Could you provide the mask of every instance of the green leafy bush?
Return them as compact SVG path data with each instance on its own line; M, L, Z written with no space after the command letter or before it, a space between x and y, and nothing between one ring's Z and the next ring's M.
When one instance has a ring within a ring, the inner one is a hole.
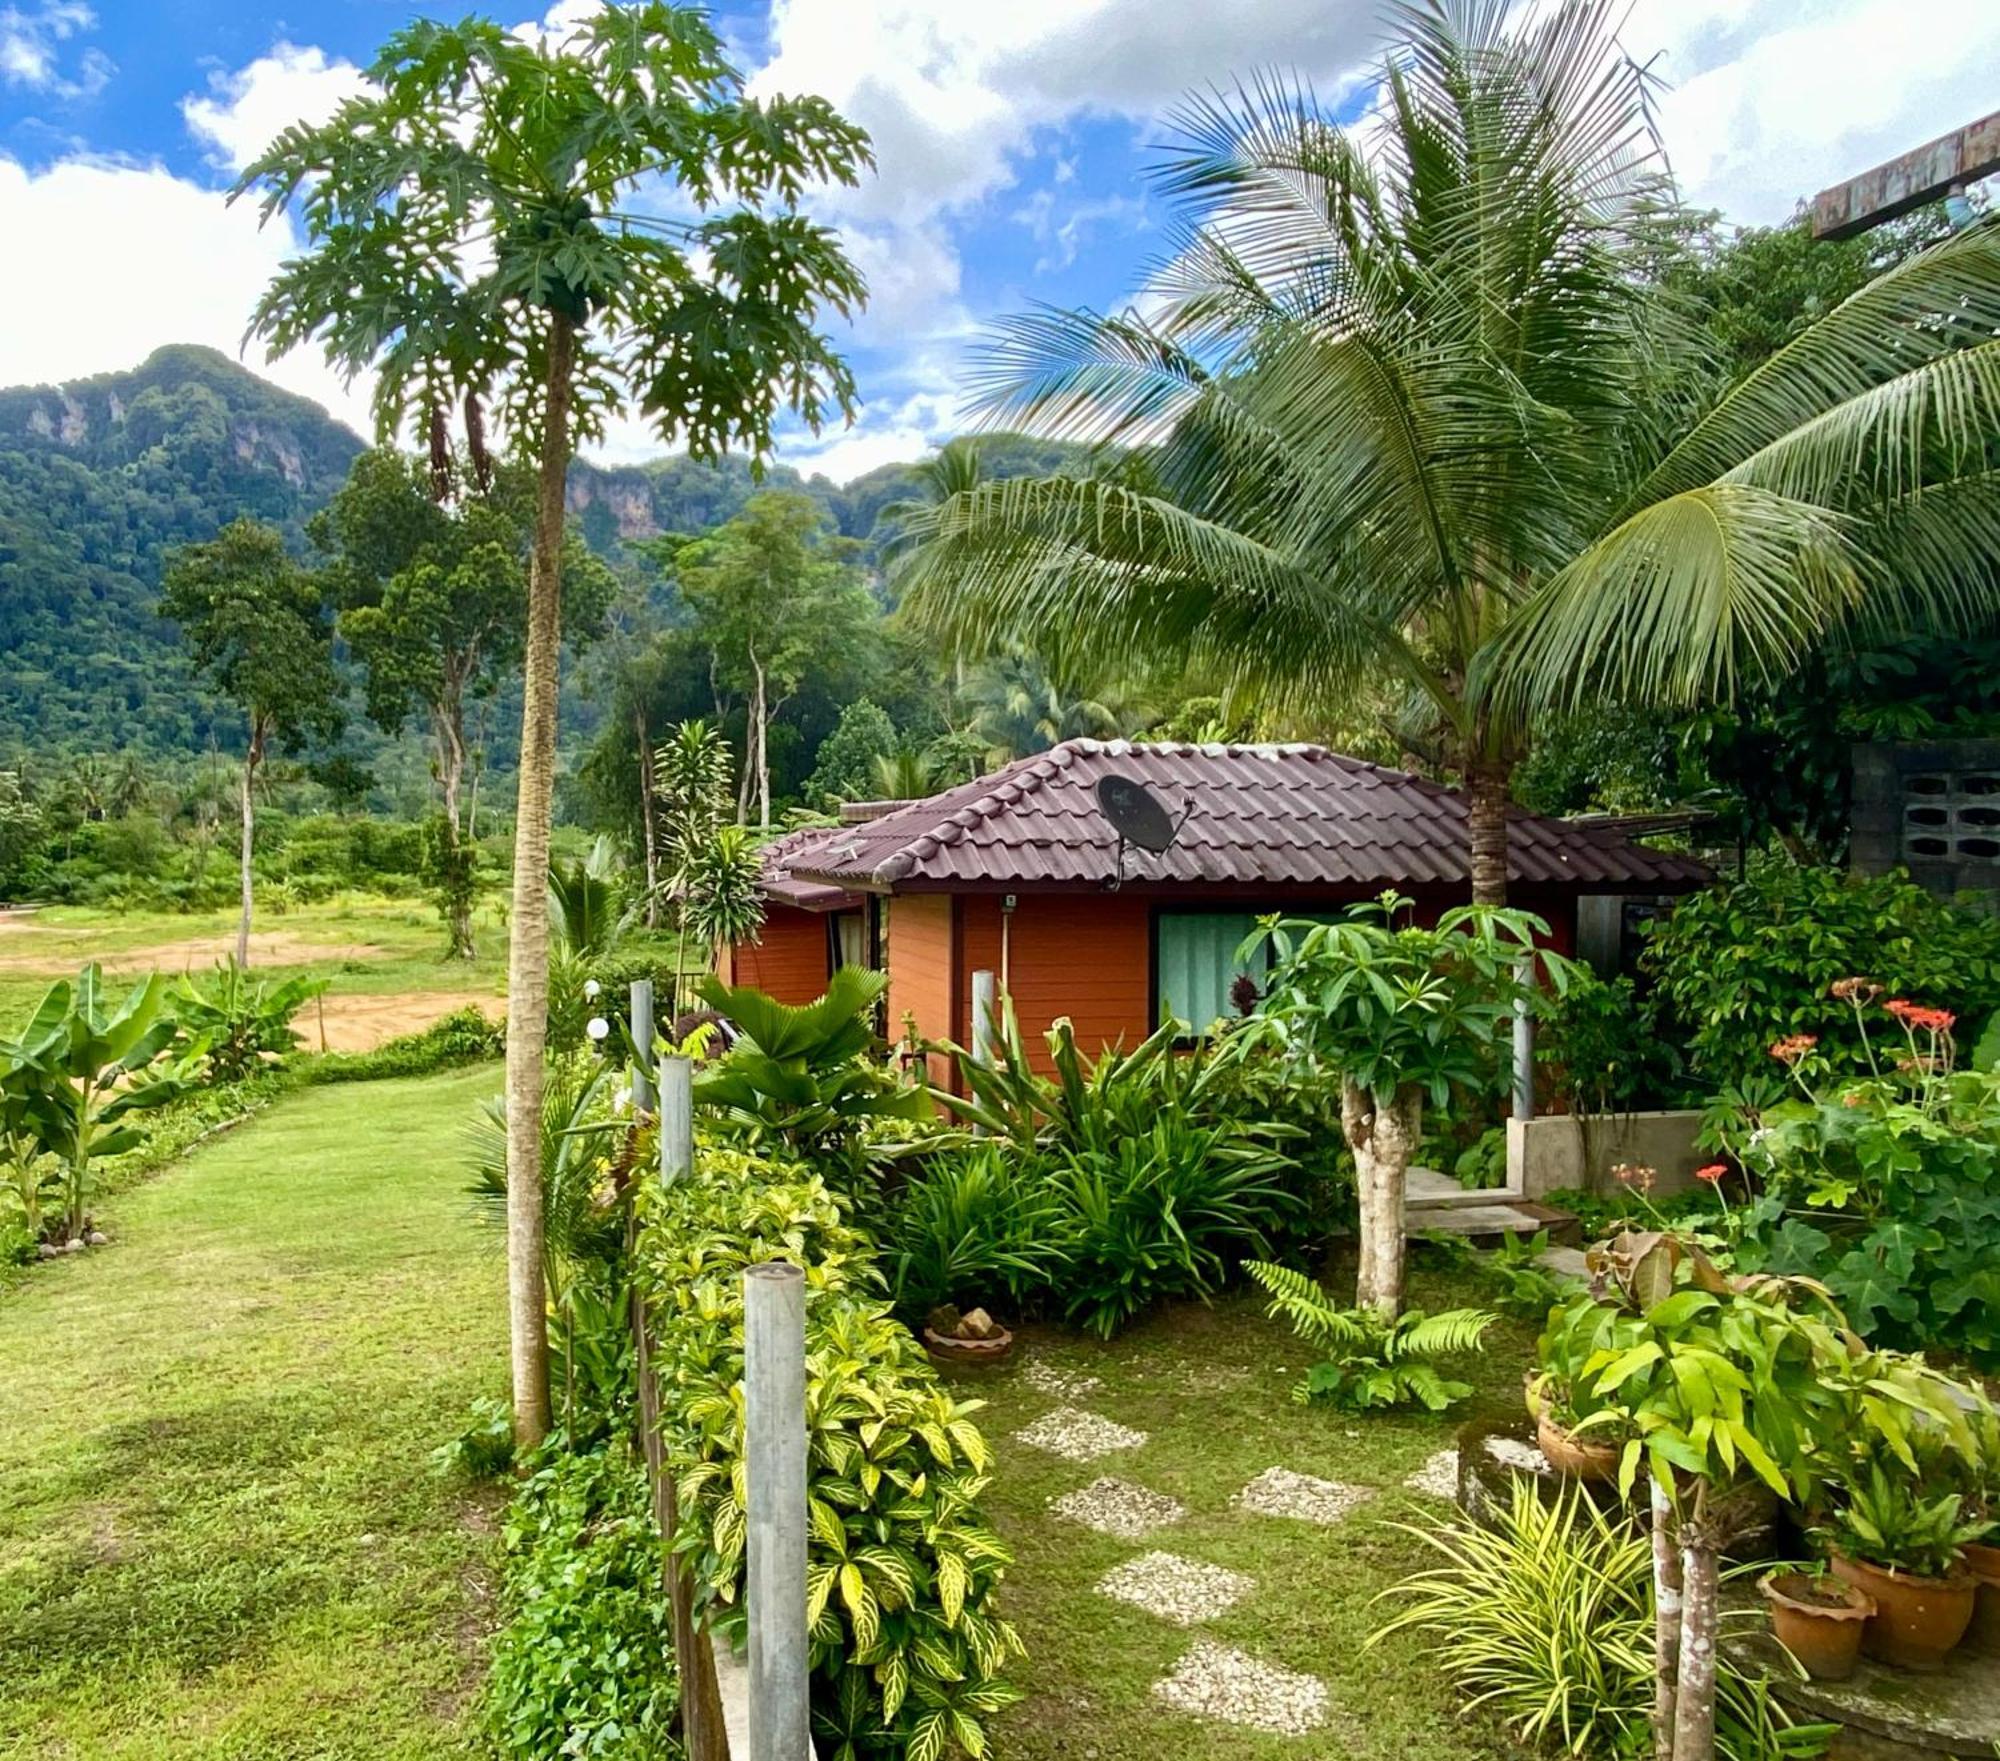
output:
M1789 1035L1819 1033L1822 1053L1835 1070L1859 1074L1868 1067L1860 1036L1851 1021L1828 1017L1828 990L1838 980L1864 974L1894 996L1956 999L1969 1025L1983 1023L2000 1005L2000 920L1978 916L1940 901L1899 874L1870 878L1773 859L1754 866L1744 880L1688 896L1652 933L1642 963L1654 979L1663 1029L1687 1047L1695 1076L1709 1093L1725 1087L1770 1086L1775 1073L1768 1047Z
M39 1241L37 1235L23 1222L11 1220L0 1222L0 1267L23 1266L34 1262L38 1256Z
M1864 990L1842 1011L1874 1074L1851 1078L1821 1054L1829 1035L1809 1046L1804 1035L1786 1045L1795 1091L1790 1099L1722 1121L1722 1138L1763 1184L1758 1198L1731 1218L1740 1268L1811 1275L1826 1283L1856 1329L1885 1343L1909 1347L1945 1346L1989 1365L2000 1362L2000 1273L1990 1248L2000 1224L2000 1072L1958 1069L1949 1015L1904 1004L1917 1023L1896 1028Z
M505 1515L501 1627L493 1642L487 1705L489 1724L502 1751L523 1761L574 1756L602 1761L669 1761L680 1753L671 1728L677 1704L670 1608L664 1581L665 1551L655 1531L643 1468L627 1445L614 1442L594 1451L576 1452L560 1434L540 1452Z
M1443 1668L1471 1704L1491 1708L1524 1740L1574 1757L1647 1753L1654 1688L1651 1540L1628 1523L1606 1517L1579 1490L1546 1504L1528 1476L1514 1476L1512 1496L1486 1523L1396 1524L1437 1556L1438 1563L1406 1578L1386 1593L1404 1606L1369 1642L1408 1630L1423 1636L1427 1658ZM1724 1761L1769 1761L1821 1753L1828 1733L1825 1726L1794 1726L1762 1679L1741 1673L1725 1652L1718 1655L1716 1754Z
M186 975L171 994L170 1007L177 1024L193 1040L192 1053L211 1082L235 1082L265 1064L289 1056L302 1043L290 1023L300 1008L326 991L327 980L297 976L275 982L254 978L232 958L204 982Z
M811 1630L815 1737L829 1761L934 1761L954 1748L983 1753L986 1717L1019 1696L1000 1672L1021 1646L993 1602L1007 1555L977 1508L988 1473L988 1448L971 1418L979 1403L953 1400L906 1331L875 1298L881 1281L870 1242L852 1225L845 1203L818 1175L703 1145L694 1171L666 1189L644 1189L638 1266L655 1333L667 1456L678 1472L681 1528L675 1546L689 1564L704 1617L740 1639L746 1564L743 1453L741 1273L747 1265L781 1257L806 1268Z
M1416 1402L1440 1412L1472 1392L1470 1384L1448 1378L1438 1368L1437 1360L1477 1351L1494 1317L1479 1310L1460 1309L1429 1316L1412 1309L1390 1319L1371 1309L1342 1309L1305 1273L1278 1264L1252 1262L1245 1268L1271 1298L1267 1314L1289 1321L1298 1337L1327 1354L1293 1390L1298 1403L1319 1402L1350 1412L1392 1408Z
M304 1067L308 1081L316 1082L362 1081L422 1075L496 1059L505 1051L505 1023L492 1021L476 1006L468 1005L442 1017L425 1029L390 1040L370 1052L354 1054L333 1054L313 1059Z
M460 1473L474 1480L499 1479L512 1465L515 1454L511 1406L505 1401L489 1397L476 1401L464 1430L431 1453L432 1466L441 1474Z
M1536 1056L1551 1071L1570 1112L1583 1116L1605 1116L1677 1104L1682 1095L1681 1057L1662 1035L1630 978L1605 979L1580 968L1564 995L1549 998L1537 1030Z
M883 1246L899 1311L914 1321L943 1303L964 1306L993 1303L1003 1294L1019 1313L1040 1302L1066 1264L1064 1210L1039 1161L1008 1144L981 1143L935 1158L923 1175L910 1181L887 1213Z

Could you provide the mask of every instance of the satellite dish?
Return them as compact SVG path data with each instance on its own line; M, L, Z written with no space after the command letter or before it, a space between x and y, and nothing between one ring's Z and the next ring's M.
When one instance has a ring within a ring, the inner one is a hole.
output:
M1132 778L1113 774L1101 778L1095 787L1099 808L1117 835L1116 866L1109 885L1115 891L1125 877L1125 852L1128 845L1158 856L1172 848L1193 807L1185 805L1178 815L1172 814L1148 786Z
M1164 854L1174 843L1180 826L1151 789L1137 780L1113 774L1105 776L1095 785L1099 807L1121 840L1153 854Z

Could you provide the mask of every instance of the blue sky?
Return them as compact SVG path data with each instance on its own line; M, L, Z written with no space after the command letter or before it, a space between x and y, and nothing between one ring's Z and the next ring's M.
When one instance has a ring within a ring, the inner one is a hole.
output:
M969 354L992 319L1036 301L1105 305L1128 298L1161 239L1162 216L1143 179L1159 115L1189 88L1270 67L1300 72L1351 111L1363 107L1378 28L1373 0L891 0L734 0L718 16L755 88L822 91L874 134L881 169L862 191L832 194L819 207L843 228L875 291L870 310L845 338L867 401L859 424L838 436L787 436L782 456L841 478L934 444L961 426ZM62 379L131 365L163 341L201 341L235 351L249 304L291 239L221 201L233 169L285 121L329 109L385 35L413 14L398 0L288 0L276 11L206 0L0 0L0 235L17 270L0 283L0 384ZM1661 124L1676 172L1689 196L1749 223L1782 219L1797 198L1990 109L2000 84L2000 7L1991 0L1633 0L1625 42L1672 82ZM309 356L273 362L249 363L361 424L366 387L344 387ZM662 448L635 426L608 437L611 457L643 457ZM536 4L486 1L504 24L542 23ZM589 0L560 0L554 22Z

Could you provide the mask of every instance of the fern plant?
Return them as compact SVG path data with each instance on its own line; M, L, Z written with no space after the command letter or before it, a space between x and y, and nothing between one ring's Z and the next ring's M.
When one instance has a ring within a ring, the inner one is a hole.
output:
M1438 1360L1477 1351L1495 1316L1482 1310L1458 1309L1428 1316L1412 1309L1390 1319L1372 1309L1341 1309L1311 1277L1290 1267L1253 1260L1245 1268L1271 1298L1267 1315L1288 1320L1299 1337L1328 1354L1293 1390L1298 1403L1321 1402L1344 1411L1382 1410L1416 1402L1440 1412L1472 1392L1470 1384L1447 1377L1438 1366Z

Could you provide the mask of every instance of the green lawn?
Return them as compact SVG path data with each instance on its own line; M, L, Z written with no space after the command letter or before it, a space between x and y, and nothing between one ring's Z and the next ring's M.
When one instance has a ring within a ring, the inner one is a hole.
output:
M1180 1305L1105 1345L1052 1329L1030 1329L1026 1354L1061 1370L1099 1377L1103 1387L1072 1404L1149 1436L1145 1445L1078 1464L1021 1443L1013 1435L1063 1402L1028 1385L1018 1344L1014 1363L981 1386L968 1377L959 1388L991 1403L980 1419L999 1456L986 1502L1017 1558L1003 1588L1002 1611L1019 1626L1030 1655L1015 1675L1031 1697L997 1721L998 1753L1014 1761L1259 1761L1340 1756L1346 1761L1498 1761L1521 1752L1492 1722L1459 1717L1455 1696L1412 1638L1365 1651L1367 1636L1385 1615L1372 1598L1423 1561L1420 1545L1384 1526L1387 1518L1446 1514L1447 1505L1403 1491L1401 1481L1451 1442L1464 1413L1346 1416L1289 1402L1310 1354L1248 1297L1204 1307ZM1328 1718L1311 1736L1279 1736L1196 1719L1159 1703L1151 1691L1196 1641L1205 1639L1327 1684ZM1093 1589L1110 1569L1153 1549L1249 1575L1256 1587L1235 1605L1187 1630ZM1181 1502L1185 1518L1140 1540L1115 1539L1057 1518L1048 1501L1110 1474ZM1330 1481L1382 1490L1334 1527L1243 1513L1230 1500L1252 1478L1275 1465ZM1488 1404L1515 1403L1533 1331L1509 1322L1494 1330L1486 1357L1466 1373ZM1434 1309L1467 1299L1463 1287L1420 1275L1413 1296Z
M504 1266L496 1244L467 1216L459 1137L475 1099L497 1086L497 1073L480 1069L443 1078L314 1090L294 1097L112 1204L113 1247L34 1273L0 1305L0 1757L400 1760L473 1754L492 1553L493 1501L431 1474L426 1454L460 1426L471 1400L504 1390Z

